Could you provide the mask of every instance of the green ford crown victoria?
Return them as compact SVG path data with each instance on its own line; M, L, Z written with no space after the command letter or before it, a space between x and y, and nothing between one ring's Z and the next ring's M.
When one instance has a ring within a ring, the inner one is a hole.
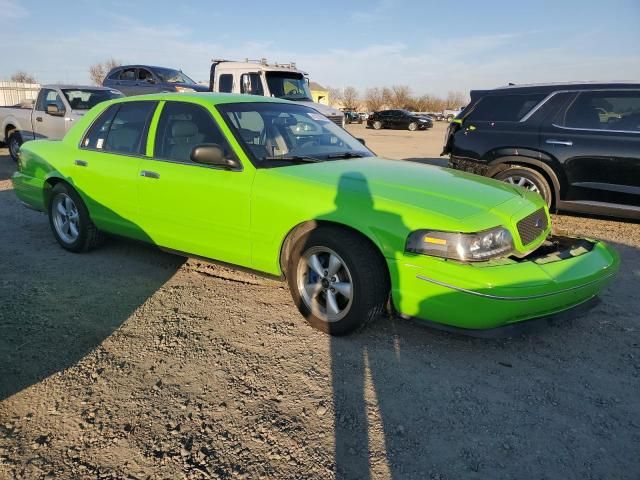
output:
M98 244L104 232L140 240L175 252L212 259L286 278L296 305L311 325L332 334L345 334L390 308L407 317L414 317L466 332L494 329L566 310L594 298L619 269L618 255L600 241L551 236L550 216L542 197L511 185L449 169L379 158L348 133L309 107L262 97L215 94L159 94L108 101L93 108L59 141L35 141L24 144L13 180L16 195L29 206L48 213L53 234L62 247L73 252L85 252Z

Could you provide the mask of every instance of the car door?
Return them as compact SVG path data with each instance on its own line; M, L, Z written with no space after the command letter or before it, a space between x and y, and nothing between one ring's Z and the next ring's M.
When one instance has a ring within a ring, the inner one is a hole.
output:
M158 102L151 101L120 102L110 106L96 119L81 141L78 151L72 165L71 180L89 208L94 223L102 230L146 241L152 241L140 224L138 206L138 179L141 163L145 153L149 125Z
M144 228L158 245L175 250L239 265L250 266L250 251L249 221L250 191L255 170L232 170L195 163L189 157L194 146L205 143L214 143L220 145L228 157L236 156L210 111L203 106L189 102L171 101L163 104L154 121L156 126L152 151L147 152L153 156L142 163L138 177L140 196L140 212Z
M569 189L564 199L574 201L601 202L622 205L640 206L640 90L598 90L580 92L541 131L541 139L549 151L563 164Z
M66 107L59 94L56 90L50 89L42 89L38 98L33 115L33 128L36 139L41 138L59 139L63 138L66 132L65 119ZM52 114L47 112L47 105L55 105L58 109L58 114Z

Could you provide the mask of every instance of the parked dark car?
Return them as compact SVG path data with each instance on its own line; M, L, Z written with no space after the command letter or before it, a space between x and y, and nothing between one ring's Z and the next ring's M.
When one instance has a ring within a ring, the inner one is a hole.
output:
M103 81L103 86L117 89L127 96L164 92L205 92L209 90L207 86L199 85L186 75L182 71L170 68L144 65L127 65L113 68L107 75Z
M383 110L370 115L367 120L367 126L375 129L388 128L415 130L423 130L433 127L433 121L427 116L417 115L405 110Z
M450 167L491 177L538 192L550 206L560 210L640 219L640 83L571 83L504 87L492 90L471 91L471 102L450 124L442 154L450 154Z
M361 117L357 112L353 111L344 111L345 119L345 123L349 124L353 123L357 123L359 124L363 123L363 119Z

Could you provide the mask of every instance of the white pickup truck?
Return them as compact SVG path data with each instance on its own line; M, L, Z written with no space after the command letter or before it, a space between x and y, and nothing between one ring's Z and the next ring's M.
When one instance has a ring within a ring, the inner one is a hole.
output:
M269 64L266 59L256 60L248 60L241 62L214 59L210 68L210 74L209 91L227 93L239 93L281 98L304 104L316 110L341 127L345 127L345 117L343 112L329 106L314 102L309 87L309 79L307 73L297 68L295 63L281 64Z
M0 141L8 144L10 156L17 162L20 145L27 141L37 139L61 139L76 119L80 118L91 108L100 102L124 96L117 90L103 87L63 85L45 85L40 90L34 105L30 107L23 105L11 107L0 107Z

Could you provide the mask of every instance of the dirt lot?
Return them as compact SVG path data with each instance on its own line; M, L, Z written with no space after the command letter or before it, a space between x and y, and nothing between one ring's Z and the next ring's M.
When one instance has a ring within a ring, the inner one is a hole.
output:
M152 247L122 240L110 240L100 249L85 255L68 254L56 245L44 215L23 208L15 198L8 179L15 165L0 149L0 478L108 478L431 479L640 479L640 226L630 223L556 215L558 228L611 241L622 255L622 272L602 296L602 302L587 314L552 324L537 333L510 339L484 340L455 336L396 319L386 318L347 338L330 338L307 327L294 307L284 284L217 266L166 254ZM442 125L429 132L372 132L355 125L350 128L377 152L396 158L435 158L442 141Z

